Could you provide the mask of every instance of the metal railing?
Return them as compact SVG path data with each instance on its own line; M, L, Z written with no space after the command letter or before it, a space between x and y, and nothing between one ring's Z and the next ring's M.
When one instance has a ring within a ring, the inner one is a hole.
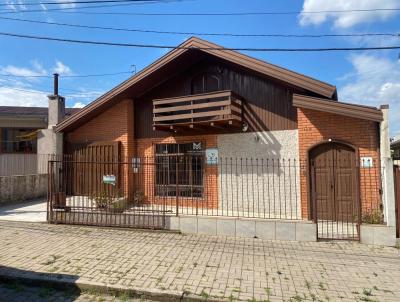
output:
M371 165L354 165L339 170L335 165L328 171L322 167L317 168L297 159L259 158L222 158L207 160L203 155L170 155L161 157L142 158L136 157L121 161L78 161L71 157L66 158L62 161L50 161L49 207L59 222L71 221L75 223L105 225L135 226L161 228L165 226L165 217L171 215L191 215L293 220L308 219L319 223L320 230L329 232L335 228L346 225L348 230L357 230L360 223L383 223L381 178L382 172L378 163ZM336 185L324 180L331 172L336 178ZM332 197L324 201L324 193ZM332 203L325 208L325 201ZM327 163L324 168L329 168L331 164ZM316 196L311 192L316 192L321 195ZM317 175L318 179L312 177Z

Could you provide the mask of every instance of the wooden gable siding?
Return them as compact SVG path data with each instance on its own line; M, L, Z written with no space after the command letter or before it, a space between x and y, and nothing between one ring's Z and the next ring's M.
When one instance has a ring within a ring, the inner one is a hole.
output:
M176 75L154 88L135 100L135 138L142 138L163 137L171 135L171 132L153 131L152 124L152 100L187 95L191 94L191 79L197 75L206 72L210 72L219 76L221 80L220 90L231 90L243 97L246 101L244 108L244 120L249 124L249 131L289 130L297 128L297 111L292 105L292 96L294 92L294 88L240 69L223 62L207 59ZM209 128L199 132L210 133L230 133L234 130L228 128L225 130ZM176 135L189 135L194 133L177 132Z

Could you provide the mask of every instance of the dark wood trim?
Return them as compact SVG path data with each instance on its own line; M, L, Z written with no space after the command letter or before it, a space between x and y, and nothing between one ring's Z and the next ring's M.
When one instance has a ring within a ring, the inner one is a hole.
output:
M320 111L327 112L340 115L378 122L383 121L383 116L382 111L376 108L346 103L338 102L330 100L307 96L295 94L293 96L293 106L298 107Z
M196 104L190 105L179 106L160 108L155 108L153 109L153 113L162 113L174 111L185 111L195 109L199 109L213 107L227 106L232 104L227 100L223 100L225 101L218 101L211 103Z
M175 127L185 127L189 129L194 129L194 125L203 126L209 126L211 122L220 123L226 122L228 126L233 124L233 121L242 122L242 98L237 99L235 94L229 90L221 91L169 98L153 100L153 130L174 130Z
M181 96L177 97L170 98L158 99L153 100L153 104L156 105L175 103L191 101L196 100L200 100L210 98L216 98L229 97L232 93L233 92L229 90L226 90L222 91L213 92L198 94Z

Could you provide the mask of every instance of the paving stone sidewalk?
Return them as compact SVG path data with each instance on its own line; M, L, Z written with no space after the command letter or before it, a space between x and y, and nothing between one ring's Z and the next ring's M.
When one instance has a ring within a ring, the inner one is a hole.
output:
M400 301L400 251L395 248L366 246L355 242L319 242L311 243L268 241L257 239L251 239L194 235L183 235L174 233L89 227L2 221L0 225L0 275L17 270L22 270L54 274L55 278L66 278L65 276L84 282L173 293L177 295L192 294L200 298L231 301L241 300L246 301Z

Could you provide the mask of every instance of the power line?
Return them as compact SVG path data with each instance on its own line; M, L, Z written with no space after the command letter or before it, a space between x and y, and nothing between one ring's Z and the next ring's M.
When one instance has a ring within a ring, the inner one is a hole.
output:
M8 87L2 86L4 87L0 87L0 89L6 89L24 92L29 93L31 93L43 95L46 95L50 92L47 92L39 90L33 90L20 88L12 87ZM94 97L92 96L94 95L86 95L83 93L78 93L74 94L68 94L64 95L65 97L78 98L85 98L85 99ZM102 93L97 93L100 94Z
M87 4L108 3L124 3L128 2L149 3L169 2L171 1L153 0L92 0L94 1L86 0L79 0L75 1L67 1L51 2L53 1L45 2L37 2L21 3L23 2L17 3L0 3L0 6L28 6L49 5L55 5L72 4L76 5L77 4Z
M208 36L221 36L244 37L271 37L294 38L311 38L334 37L355 37L378 36L400 36L400 34L396 33L369 33L347 34L246 34L224 33L216 33L194 32L166 31L165 31L131 28L103 27L104 26L94 26L82 24L76 24L56 22L45 21L26 19L6 17L1 17L0 15L0 19L22 22L52 25L69 27L80 28L103 30L119 31L130 32L151 33L160 34L183 35Z
M124 71L120 72L112 73L94 74L80 75L76 75L62 76L61 74L61 77L66 78L77 78L94 77L111 76L123 74L132 74L132 72L130 71Z
M115 15L123 15L146 16L246 16L269 15L287 15L310 14L325 14L332 13L336 14L343 13L356 12L354 13L373 12L400 11L400 8L382 8L360 9L338 10L329 10L307 11L275 11L253 12L243 12L213 13L209 12L201 13L155 13L133 12L99 12L77 11L83 8L99 8L99 6L87 6L85 7L70 7L47 9L46 12L74 13L79 14L92 14ZM38 12L42 12L45 10L29 10L17 11L13 10L9 11L4 11L1 13L17 13ZM72 12L69 10L77 10ZM107 6L102 7L110 7L111 5ZM91 3L95 3L92 0Z
M11 14L22 13L49 12L72 13L70 10L76 11L82 9L94 9L101 8L120 7L133 6L148 4L158 3L163 0L155 0L152 2L145 3L139 2L122 3L112 4L95 5L83 6L75 6L55 8L44 8L38 9L20 10L12 9L0 10L0 14ZM186 1L188 0L167 0L164 2L179 2ZM10 6L13 4L9 4Z
M132 74L132 72L130 71L121 71L123 72L110 73L96 74L76 75L60 75L61 78L79 78L94 77L111 76L125 74ZM0 76L7 77L27 78L53 78L53 76L49 75L22 75L4 74L0 74Z
M230 50L239 51L272 52L317 52L340 51L349 51L382 50L389 50L400 49L400 46L381 46L377 47L341 47L319 48L232 48L210 47L197 47L193 49L205 50L213 50L226 51ZM30 35L11 33L0 32L0 35L5 36L20 38L40 40L53 41L71 43L82 44L97 45L112 46L127 47L146 48L169 49L192 49L194 47L176 46L163 45L143 44L137 44L113 42L98 41L86 40L81 40L61 38L50 37Z

